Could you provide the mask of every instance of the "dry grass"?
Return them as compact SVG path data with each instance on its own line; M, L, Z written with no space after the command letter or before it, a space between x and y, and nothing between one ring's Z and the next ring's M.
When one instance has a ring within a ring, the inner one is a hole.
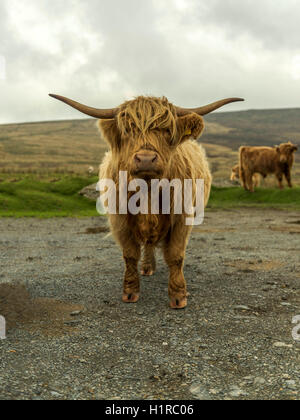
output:
M49 122L40 123L13 125L4 125L0 126L0 173L53 173L57 172L62 173L71 173L80 174L87 173L89 166L93 166L97 172L98 165L106 149L106 145L101 140L97 131L94 120L77 120L73 121Z

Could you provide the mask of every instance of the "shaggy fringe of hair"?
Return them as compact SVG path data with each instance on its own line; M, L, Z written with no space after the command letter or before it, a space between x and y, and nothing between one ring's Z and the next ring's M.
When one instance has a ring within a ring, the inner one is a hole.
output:
M176 112L175 107L164 97L160 98L139 96L134 100L128 101L121 105L117 118L118 127L120 131L121 135L135 134L136 129L144 136L149 130L158 129L169 129L173 139L176 134L176 118L175 120Z

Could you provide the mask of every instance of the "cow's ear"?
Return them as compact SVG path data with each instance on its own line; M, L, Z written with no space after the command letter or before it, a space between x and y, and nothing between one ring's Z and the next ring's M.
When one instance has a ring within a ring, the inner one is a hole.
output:
M98 127L100 132L102 136L105 140L111 146L112 150L116 150L120 149L121 142L121 138L120 133L118 129L117 124L115 119L104 119L98 121Z
M197 140L201 135L204 129L204 121L202 117L194 113L181 117L177 117L177 129L176 144L179 144L187 140L192 138Z
M294 151L298 151L298 146L294 145L292 150Z

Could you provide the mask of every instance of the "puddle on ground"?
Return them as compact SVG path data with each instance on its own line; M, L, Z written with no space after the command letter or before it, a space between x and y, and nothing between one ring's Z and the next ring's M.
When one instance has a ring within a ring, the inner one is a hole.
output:
M85 234L93 234L106 233L110 231L109 227L103 226L104 227L87 228L85 232Z
M77 331L73 324L69 325L65 323L75 320L71 313L84 310L84 307L80 305L64 302L50 298L32 298L24 285L14 285L5 283L0 285L0 314L5 317L8 331L12 328L20 328L31 332L38 333L48 336L59 336Z
M201 227L193 227L193 231L191 232L202 233L221 233L232 232L236 231L236 229L230 228L209 228L209 229Z
M275 270L284 265L282 262L274 261L262 261L258 262L254 260L252 261L245 261L237 260L235 261L230 261L225 263L226 266L234 267L240 269L238 270L261 271L265 271L267 272Z
M270 226L269 229L273 231L285 233L296 234L300 234L300 227L296 226Z

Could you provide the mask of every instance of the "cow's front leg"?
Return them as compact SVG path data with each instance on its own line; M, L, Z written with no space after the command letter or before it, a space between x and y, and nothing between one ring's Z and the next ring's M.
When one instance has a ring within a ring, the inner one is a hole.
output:
M241 168L240 170L239 177L240 175L240 180L243 187L246 191L248 191L248 187L246 181L246 177L245 170Z
M292 188L293 187L291 177L291 173L290 169L286 169L285 173L285 177L288 183L289 188Z
M186 283L183 272L185 253L188 237L191 229L184 225L176 225L173 229L164 245L164 254L165 260L169 268L169 283L168 290L171 308L176 309L182 309L186 307L187 303L187 292Z
M246 171L246 181L248 188L248 190L252 193L254 192L253 175L254 174L249 171Z
M133 303L137 302L139 298L140 288L140 281L138 269L138 265L141 252L140 247L137 243L133 242L127 242L126 247L123 247L123 256L125 263L125 271L123 287L123 294L122 301L128 303Z
M276 176L278 181L279 187L279 189L283 190L284 189L283 182L283 174L281 173L277 173Z

